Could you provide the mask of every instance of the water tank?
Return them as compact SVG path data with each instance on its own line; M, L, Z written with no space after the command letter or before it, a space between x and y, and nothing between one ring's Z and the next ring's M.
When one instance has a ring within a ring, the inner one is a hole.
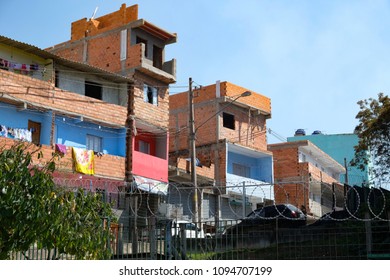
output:
M298 129L295 131L295 135L293 136L305 136L306 134L304 129Z

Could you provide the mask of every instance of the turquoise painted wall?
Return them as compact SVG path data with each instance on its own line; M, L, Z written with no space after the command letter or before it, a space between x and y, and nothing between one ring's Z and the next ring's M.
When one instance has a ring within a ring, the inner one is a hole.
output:
M344 162L344 158L346 158L348 170L348 181L349 185L356 185L361 186L365 182L369 181L368 169L362 171L356 167L350 166L350 162L354 157L355 153L354 148L358 143L358 136L355 134L335 134L331 135L321 134L315 134L317 135L296 136L287 138L287 141L290 142L302 140L309 140L334 159L343 166L345 166ZM344 173L340 177L340 182L345 183L346 179Z

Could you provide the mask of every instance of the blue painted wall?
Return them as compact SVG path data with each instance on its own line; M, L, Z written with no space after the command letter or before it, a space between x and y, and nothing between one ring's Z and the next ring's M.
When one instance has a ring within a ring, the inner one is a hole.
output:
M343 166L345 166L344 162L344 158L346 158L348 169L348 183L351 185L356 185L361 186L364 182L368 182L369 178L368 169L362 171L355 167L350 166L349 162L354 158L355 153L354 148L358 143L358 136L355 134L333 134L335 135L317 134L319 135L314 135L298 136L290 137L286 140L290 142L302 140L309 140L334 159ZM340 182L345 183L345 176L343 173L340 177Z
M105 127L90 123L84 122L79 122L75 119L70 118L66 117L56 117L55 126L55 135L56 143L63 144L67 146L72 146L82 148L86 148L86 140L87 134L89 134L103 138L102 140L103 152L107 154L115 155L125 157L125 136L126 134L125 129L114 129Z
M227 169L227 173L233 174L233 163L236 163L250 167L250 178L256 180L267 182L272 182L272 158L270 155L269 157L255 158L239 154L232 152L228 152Z
M57 116L55 120L55 133L54 137L56 143L83 148L86 148L86 135L91 134L97 136L102 137L103 153L114 155L125 157L125 140L126 130L109 128L90 123L84 122L77 123L74 119L66 117L59 117ZM50 139L52 116L52 112L43 112L28 110L17 111L15 106L4 103L0 103L0 125L4 125L13 128L28 128L28 120L41 123L41 144L46 145L50 145Z
M50 145L51 113L43 113L27 109L25 110L17 111L17 108L15 106L4 103L0 103L0 125L4 125L10 128L28 129L28 120L41 123L41 133L40 138L41 144Z

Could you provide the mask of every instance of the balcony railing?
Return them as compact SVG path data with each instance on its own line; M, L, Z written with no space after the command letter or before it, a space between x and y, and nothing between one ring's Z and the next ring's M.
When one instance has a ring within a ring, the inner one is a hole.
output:
M168 182L168 160L147 154L137 151L133 151L132 170L134 175L137 175L164 182Z

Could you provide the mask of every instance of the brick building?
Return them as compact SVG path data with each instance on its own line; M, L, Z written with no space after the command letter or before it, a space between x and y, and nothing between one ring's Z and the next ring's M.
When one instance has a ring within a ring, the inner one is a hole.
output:
M23 140L42 146L43 151L46 156L41 160L48 160L55 149L56 144L63 145L64 155L58 163L59 170L68 173L67 178L73 174L72 147L88 149L105 154L100 157L95 157L95 177L124 181L125 177L125 158L126 150L125 143L127 107L120 105L126 103L128 86L132 84L132 80L103 70L67 60L33 46L0 36L0 98L1 106L0 123L2 127L1 141L11 144L16 141ZM89 85L99 83L103 101L88 96ZM23 131L27 135L15 135L15 128Z
M137 220L133 226L134 232L139 225L145 225L149 211L156 213L161 194L166 194L168 181L169 97L169 85L176 80L176 60L165 61L165 46L176 42L177 36L162 29L143 19L138 19L138 5L127 7L123 4L118 11L93 19L82 19L72 23L70 40L45 50L1 36L0 57L7 65L2 64L0 91L6 114L1 114L0 121L5 127L22 128L26 131L33 131L32 139L36 136L45 154L49 155L57 147L61 146L66 152L58 165L57 180L65 180L68 187L72 182L77 187L91 188L126 195L123 190L135 192L142 196L134 195L127 199L114 198L122 210L136 211ZM71 153L78 148L84 151L96 151L98 156L94 156L95 169L87 174L75 173L75 159ZM128 212L127 212L124 224L129 224ZM9 143L10 139L3 137L2 141Z
M71 40L51 47L46 50L61 57L91 65L127 77L134 82L130 88L128 105L132 151L128 156L129 163L128 180L135 180L142 189L149 191L155 185L168 182L168 144L169 134L168 130L169 110L169 84L176 82L176 60L165 61L165 49L166 45L176 42L177 36L162 29L143 19L138 19L138 5L127 7L123 3L119 10L101 17L88 19L84 18L71 23ZM149 175L139 175L147 170Z
M198 186L203 187L202 212L202 218L206 220L219 216L223 218L233 218L240 217L254 208L265 199L272 199L273 195L271 184L273 180L272 163L272 154L267 151L266 126L266 121L271 115L270 99L260 94L253 92L248 96L241 96L247 89L228 82L219 82L215 84L202 87L194 90L194 115L196 135L196 156L198 160L198 166L196 170L198 177ZM169 177L171 182L187 183L190 187L189 136L189 104L188 91L170 96L170 125L171 131L176 131L170 136L169 149L170 170ZM184 201L183 205L191 205L192 201ZM188 209L183 211L190 216L192 212ZM189 192L194 191L189 188Z
M344 187L340 184L339 179L341 174L345 173L345 168L311 142L307 140L299 140L301 141L288 142L268 145L268 150L272 152L274 160L274 171L275 185L274 190L276 203L290 203L300 208L305 208L307 212L319 217L335 208L343 207L344 203Z
M347 172L340 177L340 182L355 186L367 186L372 179L368 171L369 170L368 165L365 166L365 170L361 170L355 166L351 166L350 162L355 158L355 152L354 147L358 145L359 139L357 135L352 133L334 134L324 134L317 130L310 135L306 135L305 131L301 129L298 134L287 138L288 142L304 140L308 140L310 141L333 158L339 163L344 166L347 165ZM367 162L372 162L369 158Z

